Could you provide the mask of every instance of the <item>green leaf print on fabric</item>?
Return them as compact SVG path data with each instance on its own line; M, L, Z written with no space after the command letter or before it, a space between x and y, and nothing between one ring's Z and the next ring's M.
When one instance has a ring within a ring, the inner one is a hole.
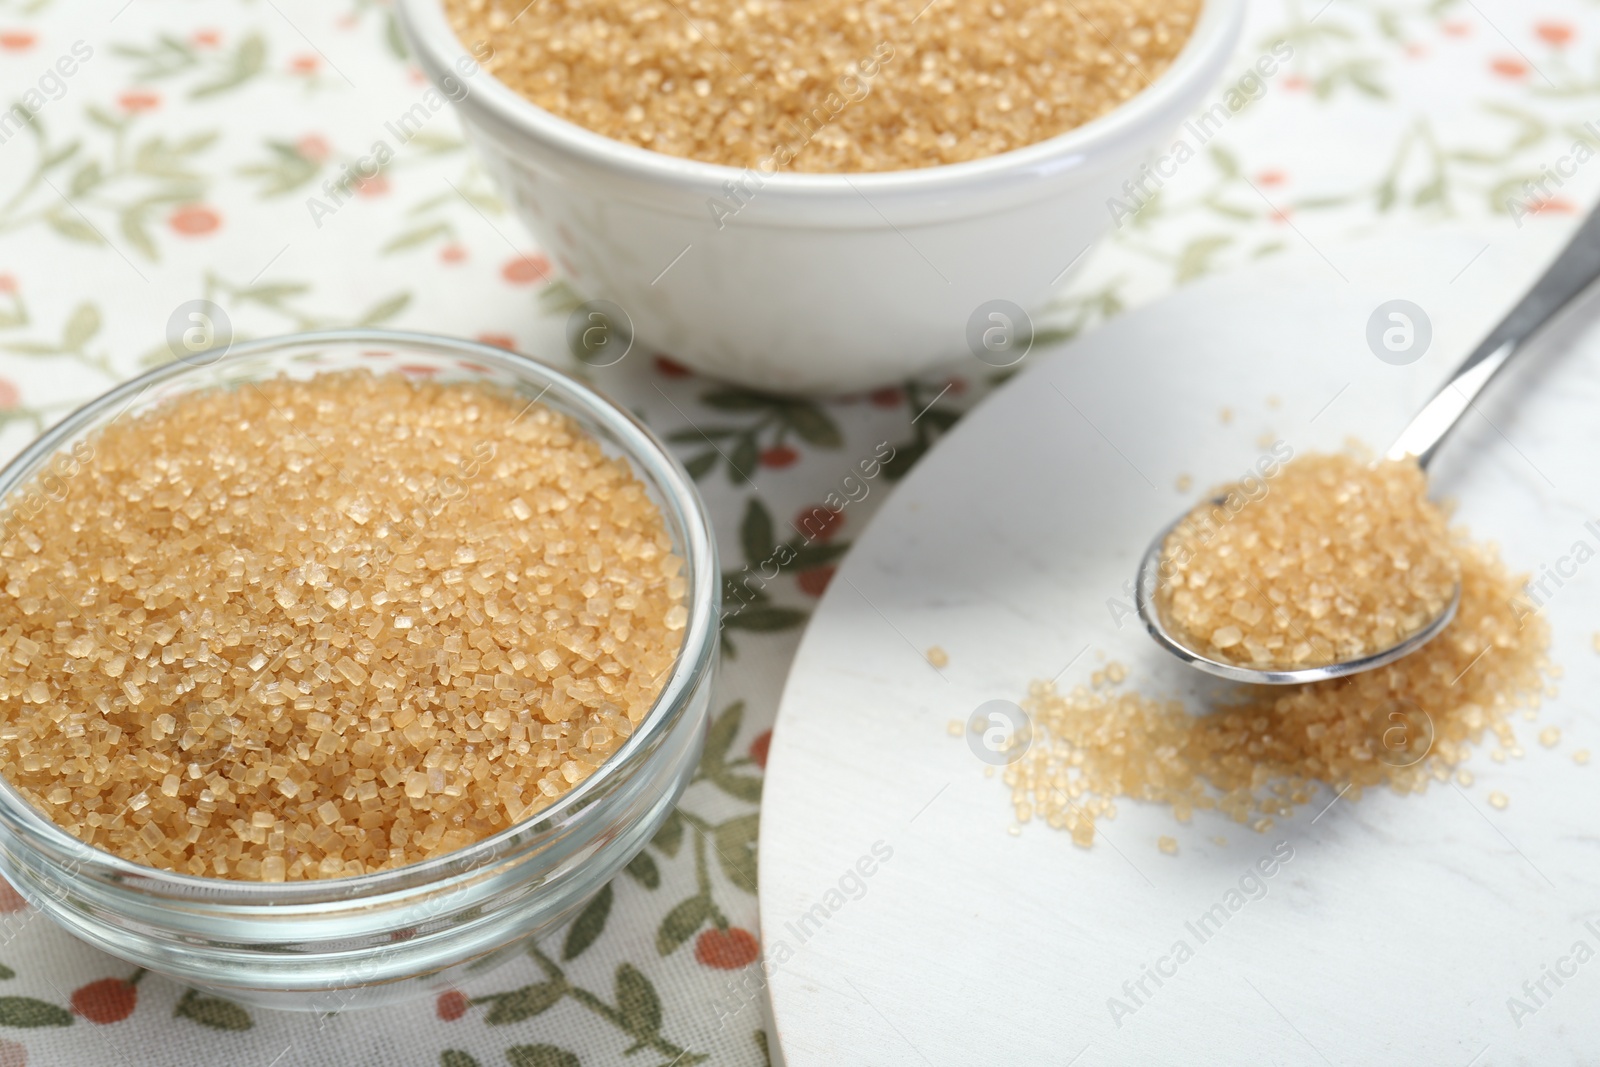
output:
M0 1026L27 1028L71 1026L74 1022L74 1016L66 1009L39 999L17 996L0 997Z
M228 1000L203 994L196 990L189 989L174 1008L174 1018L186 1018L212 1029L232 1031L243 1031L251 1029L254 1025L252 1017L243 1007Z
M570 1052L548 1044L515 1046L507 1050L507 1060L514 1067L580 1067L580 1061L578 1056Z
M613 903L614 889L608 882L585 906L568 929L562 950L563 961L570 961L583 953L603 932Z

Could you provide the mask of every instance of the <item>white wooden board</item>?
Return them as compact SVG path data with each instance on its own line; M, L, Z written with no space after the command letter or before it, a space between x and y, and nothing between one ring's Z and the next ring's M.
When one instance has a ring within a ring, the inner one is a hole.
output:
M1202 487L1241 473L1262 451L1262 434L1302 450L1335 448L1350 434L1381 447L1540 271L1571 225L1473 232L1383 233L1358 243L1275 259L1249 271L1197 284L1039 360L967 419L912 473L859 541L813 620L791 671L770 753L761 838L760 903L775 1026L789 1067L898 1064L1554 1064L1593 1062L1600 1052L1600 958L1562 962L1580 941L1600 953L1600 766L1576 766L1572 751L1599 747L1599 560L1580 567L1547 605L1564 679L1536 723L1517 722L1526 758L1501 765L1478 753L1473 787L1338 803L1312 823L1332 792L1262 836L1207 812L1181 827L1166 809L1124 801L1092 852L1037 823L1012 836L1007 790L946 727L990 698L1018 699L1032 678L1085 682L1101 653L1126 663L1144 691L1199 695L1210 689L1110 611L1148 538ZM1436 493L1460 500L1460 517L1523 570L1555 565L1580 541L1599 547L1600 483L1600 304L1590 303L1493 388L1435 464ZM1381 363L1363 339L1373 309L1401 297L1427 310L1435 333L1428 355L1408 367ZM1293 855L1206 939L1188 926L1274 852ZM1127 989L1182 941L1193 951L1134 1002ZM1573 973L1535 1002L1525 987L1558 965ZM1546 724L1564 731L1554 751L1534 739ZM934 644L950 652L942 672L921 657ZM1156 850L1162 833L1181 841L1175 858ZM1512 797L1505 812L1487 806L1490 789ZM1186 472L1197 488L1181 495L1173 483ZM1511 996L1537 1010L1513 1019ZM1136 1009L1114 1018L1110 997Z

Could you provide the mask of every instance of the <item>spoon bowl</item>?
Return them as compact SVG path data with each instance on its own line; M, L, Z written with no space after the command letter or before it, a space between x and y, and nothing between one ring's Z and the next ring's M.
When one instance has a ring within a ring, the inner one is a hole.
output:
M1161 582L1162 549L1170 533L1188 516L1186 512L1162 530L1150 544L1140 562L1135 585L1135 603L1140 617L1153 639L1170 653L1196 669L1230 681L1251 684L1279 685L1302 684L1339 678L1384 666L1414 652L1440 633L1453 621L1460 603L1461 589L1458 581L1448 604L1434 619L1392 647L1358 658L1324 665L1295 668L1257 668L1211 657L1187 646L1172 633L1162 615L1156 596Z

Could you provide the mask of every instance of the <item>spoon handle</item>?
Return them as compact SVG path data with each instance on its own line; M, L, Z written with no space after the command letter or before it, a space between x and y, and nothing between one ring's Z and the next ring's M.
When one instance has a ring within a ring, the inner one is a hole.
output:
M1600 208L1594 210L1540 280L1485 339L1400 434L1385 455L1389 460L1412 456L1425 470L1445 437L1491 379L1534 334L1600 276Z

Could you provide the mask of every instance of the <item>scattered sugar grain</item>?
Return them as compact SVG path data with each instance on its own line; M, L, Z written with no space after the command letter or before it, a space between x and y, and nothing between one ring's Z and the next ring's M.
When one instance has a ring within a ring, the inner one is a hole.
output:
M1174 837L1168 836L1160 836L1157 840L1157 847L1163 853L1169 855L1176 855L1178 852L1178 842Z
M1561 732L1559 728L1554 726L1549 726L1540 732L1539 737L1539 741L1544 747L1551 748L1555 747L1561 741Z
M925 654L928 663L938 670L948 666L950 661L948 654L942 647L936 645L928 648Z
M1503 810L1507 808L1509 803L1509 798L1505 793L1498 791L1491 791L1488 796L1488 801L1491 806L1499 810Z
M1463 532L1449 542L1463 592L1454 622L1421 650L1382 668L1327 683L1239 690L1208 714L1192 715L1180 701L1148 697L1134 688L1057 688L1053 682L1034 681L1023 704L1034 726L1031 747L1003 771L1014 809L1066 832L1082 847L1093 845L1098 820L1115 817L1118 799L1163 803L1184 823L1197 811L1214 811L1259 833L1311 802L1321 782L1354 803L1366 788L1384 787L1401 794L1419 793L1458 772L1478 745L1488 744L1496 762L1515 741L1512 722L1521 708L1539 706L1548 669L1549 626L1541 615L1520 619L1516 607L1525 577L1509 572L1492 544L1475 543ZM1399 720L1407 723L1408 748L1392 749L1393 728ZM1428 731L1417 710L1433 725Z

